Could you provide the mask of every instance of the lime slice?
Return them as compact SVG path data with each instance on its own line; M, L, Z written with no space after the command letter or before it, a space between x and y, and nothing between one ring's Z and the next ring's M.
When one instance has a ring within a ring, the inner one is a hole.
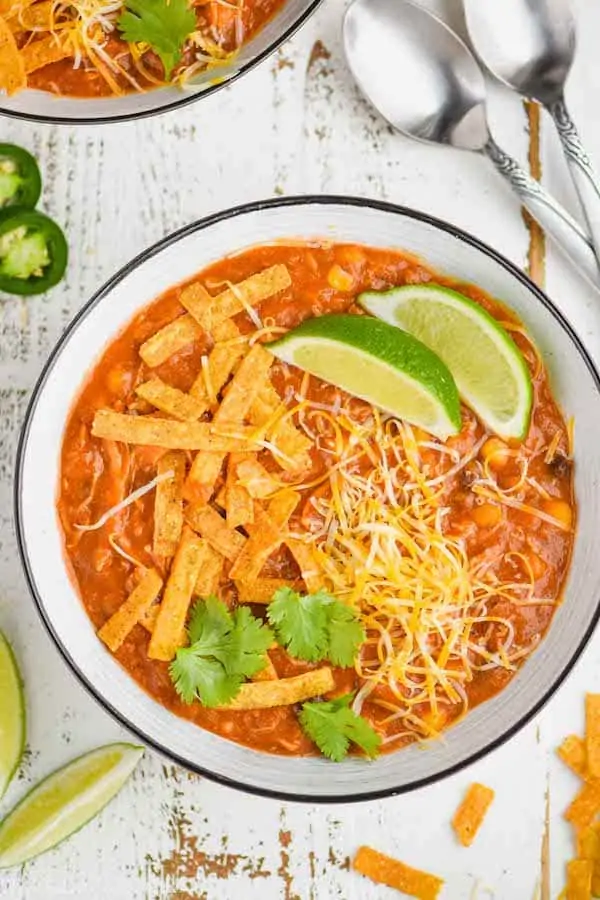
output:
M117 793L131 774L144 752L143 748L125 743L118 743L105 746L76 759L41 782L17 805L0 824L0 869L19 865L54 847L89 822Z
M3 796L18 766L22 756L25 742L26 720L22 683L16 661L10 645L0 631L0 798Z
M461 396L487 426L502 437L524 439L528 432L533 394L530 374L523 356L507 332L481 306L455 291L436 285L410 285L383 292L370 292L361 294L358 301L363 308L384 321L406 330L424 343L442 359L453 374Z
M307 320L278 340L267 345L272 354L288 363L293 364L396 416L423 428L443 440L460 430L461 421L459 397L453 377L442 361L423 344L410 335L373 318L365 316L333 314Z

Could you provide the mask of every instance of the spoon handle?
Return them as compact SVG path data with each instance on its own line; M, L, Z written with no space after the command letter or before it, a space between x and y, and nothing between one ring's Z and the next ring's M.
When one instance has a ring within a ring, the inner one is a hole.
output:
M574 218L536 181L527 174L518 163L501 149L490 136L483 151L494 164L498 172L504 177L519 196L523 204L544 229L560 246L579 270L596 288L600 287L600 273L597 260L588 236Z
M597 257L600 253L600 188L590 159L582 143L575 125L567 109L564 99L561 98L547 107L555 123L569 167L589 228Z

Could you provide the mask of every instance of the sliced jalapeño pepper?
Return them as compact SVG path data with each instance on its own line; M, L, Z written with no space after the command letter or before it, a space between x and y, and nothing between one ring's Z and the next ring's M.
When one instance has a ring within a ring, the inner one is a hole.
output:
M22 295L41 294L59 282L63 276L67 265L68 249L65 237L60 227L51 219L45 215L34 210L19 208L10 208L0 212L0 292Z
M34 157L27 151L20 147L10 144L0 143L0 209L17 206L34 209L39 199L41 191L41 177L38 165Z

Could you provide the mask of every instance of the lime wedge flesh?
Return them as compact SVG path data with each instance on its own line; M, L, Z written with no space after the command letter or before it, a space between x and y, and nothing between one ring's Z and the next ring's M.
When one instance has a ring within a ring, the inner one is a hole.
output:
M337 315L333 314L307 320L278 340L266 346L279 359L296 366L398 417L423 428L443 440L460 431L461 423L459 396L453 377L442 361L423 344L410 335L374 318L358 315Z
M3 796L18 766L22 756L25 742L26 720L22 683L14 655L10 645L0 631L0 798Z
M364 292L357 300L365 310L386 322L406 330L423 342L443 360L453 374L461 396L487 426L502 437L524 439L528 432L533 394L531 378L525 359L507 331L481 306L456 291L434 285L410 285L383 292Z
M0 869L20 865L55 846L85 825L113 798L127 780L143 754L143 748L125 743L117 743L100 748L77 759L48 777L33 789L0 824Z

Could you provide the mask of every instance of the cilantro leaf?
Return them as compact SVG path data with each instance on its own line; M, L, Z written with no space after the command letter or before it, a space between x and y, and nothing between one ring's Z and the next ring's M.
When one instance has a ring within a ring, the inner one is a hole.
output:
M197 602L192 611L188 628L189 646L179 649L170 667L170 674L177 692L185 703L191 703L198 699L207 707L223 706L236 696L244 680L263 668L267 662L266 651L274 639L272 632L246 608L236 609L232 615L223 602L212 596L206 600Z
M360 645L365 640L365 634L354 610L324 591L303 596L289 588L282 588L276 591L267 611L269 622L274 626L278 640L294 657L311 662L317 662L326 659L339 666L352 666Z
M304 703L298 718L302 727L324 755L337 763L346 758L351 742L360 747L369 758L377 757L381 743L381 738L366 719L355 714L350 707L353 697L352 693L329 701Z
M165 72L165 79L169 79L174 68L180 62L185 41L197 27L196 17L187 0L125 0L124 4L125 10L118 20L117 25L124 40L128 42L149 44L161 59Z

